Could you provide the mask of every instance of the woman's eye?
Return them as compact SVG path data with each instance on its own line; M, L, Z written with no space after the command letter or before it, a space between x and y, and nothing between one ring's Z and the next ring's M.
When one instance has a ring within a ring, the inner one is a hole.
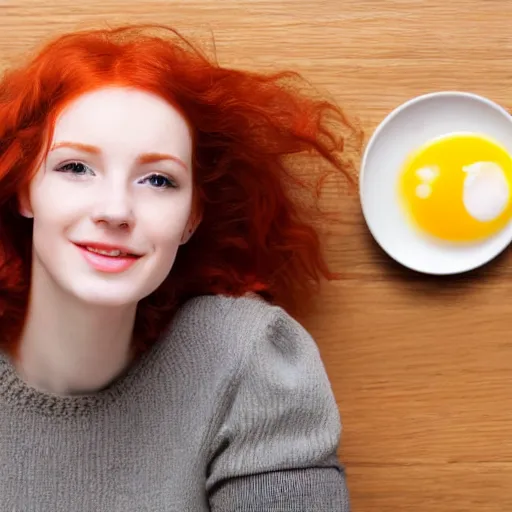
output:
M176 188L177 186L175 182L165 176L158 174L153 174L153 175L146 177L143 181L150 184L152 187L159 188Z
M88 173L92 173L92 170L86 165L80 162L69 162L55 169L59 172L69 173L75 175L84 175Z

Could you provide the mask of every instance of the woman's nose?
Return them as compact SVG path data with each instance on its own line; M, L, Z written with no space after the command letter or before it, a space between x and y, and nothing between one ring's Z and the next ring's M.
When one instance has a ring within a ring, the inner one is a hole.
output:
M99 201L97 201L92 217L93 223L100 224L113 228L119 228L124 229L133 227L134 221L134 217L129 194L117 191L108 193Z

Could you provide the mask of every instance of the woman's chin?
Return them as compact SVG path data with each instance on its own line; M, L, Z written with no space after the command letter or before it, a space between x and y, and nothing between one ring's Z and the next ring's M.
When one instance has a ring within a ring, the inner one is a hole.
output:
M122 308L136 305L139 301L147 295L147 294L140 290L130 289L132 290L124 290L120 289L119 284L114 284L109 286L95 287L74 287L70 290L71 294L80 302L88 306L94 307L113 308Z

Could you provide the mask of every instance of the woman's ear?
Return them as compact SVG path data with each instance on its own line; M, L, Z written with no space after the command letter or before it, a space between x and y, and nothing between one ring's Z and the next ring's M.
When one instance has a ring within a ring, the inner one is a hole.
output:
M197 229L202 219L202 216L200 212L196 211L190 215L189 220L182 235L180 243L182 245L188 242L194 233Z
M33 218L33 214L30 202L29 194L27 190L18 193L18 210L20 214L24 217L29 218Z

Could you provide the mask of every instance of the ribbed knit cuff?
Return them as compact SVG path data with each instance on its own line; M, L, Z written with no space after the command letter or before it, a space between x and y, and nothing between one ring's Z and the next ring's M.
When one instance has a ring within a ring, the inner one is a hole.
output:
M344 472L334 468L310 468L304 469L271 472L262 474L236 478L227 481L214 491L210 501L212 512L333 512L350 512L349 494L346 485Z

